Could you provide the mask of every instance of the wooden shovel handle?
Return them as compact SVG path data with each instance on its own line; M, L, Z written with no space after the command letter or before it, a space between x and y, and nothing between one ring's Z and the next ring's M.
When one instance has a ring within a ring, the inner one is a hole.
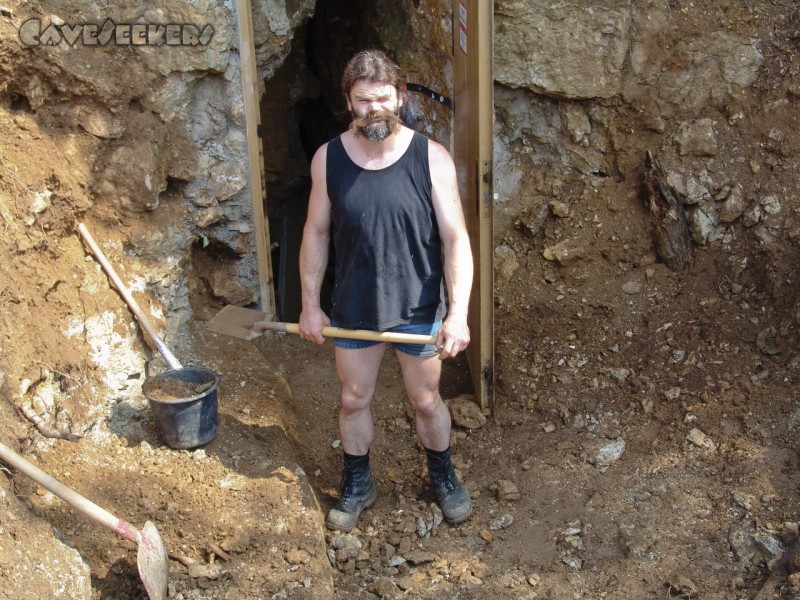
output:
M140 325L148 334L156 347L169 365L171 369L178 369L182 368L181 364L175 356L169 349L157 333L154 327L114 269L112 265L89 232L87 228L83 223L79 223L77 227L80 234L92 251L95 257L101 265L137 319Z
M436 343L436 336L394 332L383 332L327 326L322 329L322 336L327 337L334 337L361 340L395 343L404 343L426 345ZM262 333L268 330L299 334L299 325L295 323L290 323L267 321L260 321L253 324L252 330Z
M83 514L107 527L123 537L140 545L142 539L140 532L128 522L118 518L49 475L14 452L4 444L0 443L0 460L21 472Z

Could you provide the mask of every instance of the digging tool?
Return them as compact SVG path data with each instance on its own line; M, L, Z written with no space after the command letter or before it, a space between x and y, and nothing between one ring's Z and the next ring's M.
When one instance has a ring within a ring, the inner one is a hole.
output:
M382 342L418 344L423 345L436 343L436 336L421 335L396 332L381 332L366 330L341 328L332 326L322 328L322 336L327 337L334 337ZM254 330L263 332L269 330L299 334L299 325L295 323L289 323L266 321L260 321L253 324Z
M128 289L119 277L112 266L83 223L79 223L77 227L80 234L91 250L137 319L139 323L149 336L158 350L172 369L182 369L181 364L171 351L166 346Z
M162 440L170 447L182 449L200 446L210 441L218 434L218 413L217 390L220 384L220 375L206 367L183 367L159 336L151 323L83 223L79 223L77 229L135 316L139 324L147 333L171 369L147 379L142 388L153 412L157 429ZM202 393L192 393L184 398L170 397L168 401L150 392L161 386L177 383L202 386Z
M146 522L142 530L138 530L127 522L116 517L52 477L14 452L0 442L0 459L12 467L21 472L83 514L109 528L122 537L138 544L137 562L139 574L145 586L148 595L151 600L166 600L168 584L168 554L158 531L150 521Z
M285 332L295 334L299 334L299 325L295 323L276 322L269 320L270 315L261 311L229 305L220 310L209 322L206 328L211 331L247 340L255 339L268 330ZM436 343L436 336L391 332L384 332L328 326L323 328L322 333L323 337L335 337L362 340L395 343L405 343L425 345Z

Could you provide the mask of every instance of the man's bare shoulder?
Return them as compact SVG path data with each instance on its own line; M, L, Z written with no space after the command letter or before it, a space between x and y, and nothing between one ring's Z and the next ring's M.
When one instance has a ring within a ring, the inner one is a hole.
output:
M432 139L428 138L429 160L432 166L448 166L453 165L453 160L450 153L446 147Z
M316 150L311 162L311 167L312 175L315 173L323 173L326 171L327 153L329 143L324 143Z

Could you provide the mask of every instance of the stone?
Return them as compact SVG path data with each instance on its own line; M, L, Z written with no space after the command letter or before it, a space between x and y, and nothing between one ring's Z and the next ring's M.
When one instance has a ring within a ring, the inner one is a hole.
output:
M690 121L685 121L680 125L677 133L675 139L679 147L679 153L683 156L689 155L700 156L715 156L717 153L717 141L712 120L706 118Z
M639 294L643 291L644 287L644 282L634 280L625 283L622 287L623 292L628 295L635 295Z
M139 213L155 210L159 204L159 194L167 188L166 172L162 163L149 140L140 138L118 147L112 151L100 173L94 189L96 194L106 202L127 212Z
M764 211L767 215L775 215L781 212L781 204L776 196L765 196L759 200L759 203L762 207Z
M286 562L292 565L308 564L310 562L311 558L310 554L305 550L303 549L296 549L298 550L293 550L286 553L285 558Z
M486 424L486 418L472 396L467 395L463 395L447 401L446 403L451 413L454 425L468 429L478 429L482 427Z
M526 88L535 92L558 97L575 99L590 98L611 98L619 94L621 77L630 41L631 2L626 0L595 10L587 10L580 4L557 2L553 4L541 4L515 0L498 0L495 4L494 75L497 82L512 88Z
M412 566L418 566L431 563L436 560L436 555L430 552L419 550L415 550L406 554L405 553L405 558Z
M498 500L511 502L520 500L521 495L517 486L512 482L508 480L499 480L496 485L498 489L496 493Z
M746 202L744 198L742 189L740 185L736 185L732 189L722 204L718 212L719 221L728 224L733 222L740 218L744 212L746 207Z
M514 521L514 517L510 514L507 513L497 517L490 522L489 527L489 531L496 531L506 529L512 525Z
M689 229L693 239L699 245L705 245L710 239L714 233L719 223L719 219L715 204L712 202L706 202L698 206L689 213Z
M576 263L585 257L586 249L576 239L567 239L547 248L543 251L543 255L546 260L557 262L563 266L568 266Z
M361 541L353 534L343 534L335 537L331 543L331 547L337 554L337 561L338 559L339 552L340 550L343 557L350 558L356 558L362 549L363 545Z
M582 143L592 131L591 123L588 115L582 106L576 103L562 102L560 105L560 109L562 124L571 140L575 143Z
M243 306L253 303L256 299L255 292L245 287L226 269L221 269L216 270L204 277L215 297L222 299L227 304Z
M625 440L621 438L617 438L606 443L592 453L587 458L588 462L601 470L607 468L619 460L623 454L626 448Z
M549 204L550 209L554 215L560 218L568 218L570 215L570 211L569 207L566 203L558 201L551 201Z
M209 176L213 189L214 195L218 202L223 202L230 199L239 192L244 189L248 182L247 175L247 165L240 162L230 160L226 162L221 162L209 169Z
M701 450L712 451L716 450L716 445L711 438L699 429L694 427L686 436L686 440Z
M503 285L507 283L519 267L516 255L513 249L505 245L499 245L494 252L494 270L497 282Z
M89 133L101 139L117 139L121 137L126 129L124 122L106 110L101 108L97 108L93 110L84 111L79 118L79 123L82 128Z

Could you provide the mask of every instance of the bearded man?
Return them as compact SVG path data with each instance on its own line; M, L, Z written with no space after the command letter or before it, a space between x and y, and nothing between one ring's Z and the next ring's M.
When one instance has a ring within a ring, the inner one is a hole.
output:
M426 453L429 475L445 519L452 524L464 521L472 511L471 498L454 472L450 456L451 416L438 391L443 360L464 351L470 340L467 311L473 271L472 256L457 187L455 164L446 148L401 124L398 114L405 100L400 68L379 50L360 51L348 62L340 83L352 120L349 130L319 148L311 161L312 186L300 254L302 307L299 324L301 337L321 345L325 325L436 336L436 345L392 344L401 368L406 394L414 410L416 434ZM374 438L372 404L386 343L335 338L335 362L341 388L339 422L344 464L339 500L325 518L328 528L347 531L355 526L362 511L375 503L377 494L368 456ZM330 318L320 306L320 289L327 264L331 235L335 250L335 274Z

